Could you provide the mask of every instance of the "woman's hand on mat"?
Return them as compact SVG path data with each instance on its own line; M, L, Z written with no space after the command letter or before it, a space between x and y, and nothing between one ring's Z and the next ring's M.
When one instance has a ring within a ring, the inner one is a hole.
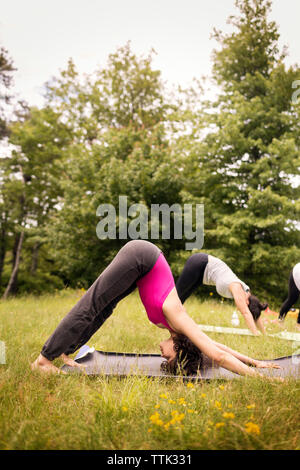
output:
M260 368L271 368L282 369L280 368L282 367L275 363L262 361L256 360L258 361L254 361L254 363L255 367Z
M36 360L31 364L31 370L35 371L36 370L43 373L49 373L66 374L66 372L62 371L52 364L52 362L40 354Z

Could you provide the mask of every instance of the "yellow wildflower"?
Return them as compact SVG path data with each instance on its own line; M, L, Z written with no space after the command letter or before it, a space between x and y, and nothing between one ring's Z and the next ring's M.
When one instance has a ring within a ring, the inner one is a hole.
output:
M260 433L260 427L256 424L252 422L247 422L245 425L245 429L247 433L251 433L259 435Z
M203 392L201 395L202 398L205 398L206 396L205 392L204 394Z
M219 388L220 390L224 390L225 386L224 388L224 385L220 385Z
M228 412L224 412L222 416L227 419L234 419L235 416L234 413Z
M163 425L163 421L160 418L160 416L158 412L155 412L154 414L149 417L151 418L149 418L152 423L160 426Z
M219 401L215 401L214 406L219 409L222 409L222 406L220 402Z
M254 409L255 408L255 404L249 404L251 405L247 405L247 409Z
M160 404L156 404L155 407L155 409L159 409L161 405Z
M128 411L128 408L125 406L123 406L122 409L125 413L126 412Z
M169 402L167 403L171 404L175 404L176 402L173 400L171 399L167 401Z
M180 413L176 410L174 410L174 412L173 410L171 414L173 417L173 419L171 420L173 424L177 421L181 421L183 420L185 415L183 414L185 413Z
M194 388L194 384L190 382L187 384L187 388Z
M218 429L226 425L225 424L224 422L218 422L218 424L217 422L215 426L216 428L217 429Z
M184 406L186 405L185 398L182 397L178 399L178 403L181 405L185 405Z
M160 397L161 398L167 399L167 398L166 394L161 394Z

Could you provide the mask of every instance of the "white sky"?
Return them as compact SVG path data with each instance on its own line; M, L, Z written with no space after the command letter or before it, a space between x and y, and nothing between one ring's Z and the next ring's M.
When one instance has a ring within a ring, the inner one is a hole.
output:
M209 38L214 26L226 32L232 27L226 24L227 17L236 11L234 7L234 0L47 0L0 0L0 44L7 49L17 68L14 78L16 92L31 105L42 105L42 85L52 76L56 76L66 67L68 58L72 57L80 73L92 73L98 66L105 66L108 55L130 40L134 53L147 55L152 47L157 51L152 67L162 70L162 78L172 84L188 85L194 77L210 74L212 49L217 44ZM288 64L300 63L300 0L273 0L273 10L271 18L277 22L281 36L280 44L289 46Z

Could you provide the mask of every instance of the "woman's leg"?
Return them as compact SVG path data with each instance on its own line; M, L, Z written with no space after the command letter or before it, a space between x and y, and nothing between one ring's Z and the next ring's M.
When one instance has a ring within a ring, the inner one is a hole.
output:
M297 301L299 297L299 291L294 281L293 275L292 271L289 278L289 287L288 296L287 298L282 305L280 311L279 316L279 320L283 321L287 313L290 309ZM298 323L300 323L299 320L299 316L298 319Z
M60 323L54 332L46 342L41 352L42 356L51 361L63 354L67 355L74 352L89 340L111 314L117 303L135 289L137 280L144 275L151 269L159 255L160 251L156 246L148 242L141 240L133 240L124 245L107 268L101 274L83 296Z
M178 279L176 283L176 289L179 297L182 303L194 292L196 288L202 284L204 272L208 262L208 255L203 253L196 253L191 256L186 262L183 270Z

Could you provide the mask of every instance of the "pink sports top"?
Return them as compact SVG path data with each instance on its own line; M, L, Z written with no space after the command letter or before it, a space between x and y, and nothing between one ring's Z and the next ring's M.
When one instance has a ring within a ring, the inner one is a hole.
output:
M147 274L137 281L137 285L139 290L139 294L148 316L149 320L156 325L161 324L170 330L171 329L167 322L163 313L162 307L165 300L168 295L175 286L174 279L170 268L163 254L160 253L159 257L151 270Z

